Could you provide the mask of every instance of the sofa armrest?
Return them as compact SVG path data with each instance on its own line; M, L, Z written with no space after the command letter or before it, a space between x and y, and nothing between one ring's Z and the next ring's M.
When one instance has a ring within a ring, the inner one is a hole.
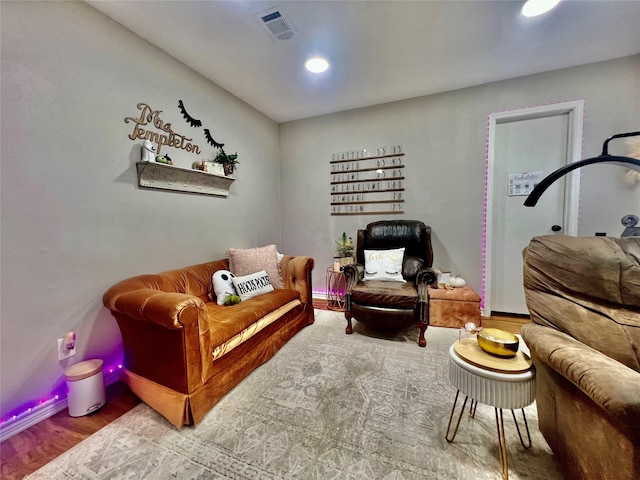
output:
M206 319L206 309L203 301L195 296L173 292L165 292L149 288L140 288L135 290L123 291L116 285L107 291L103 297L103 304L112 311L120 313L132 319L136 320L152 322L167 328L181 328L181 312L186 308L194 308L200 310ZM191 314L185 318L192 318Z
M198 388L209 375L211 350L208 313L205 303L197 296L161 290L161 288L171 288L163 280L161 276L146 276L131 278L118 283L104 293L103 302L117 320L122 334L126 368L143 377L177 391L184 393L191 392Z
M283 283L285 288L300 291L300 301L306 305L312 305L312 273L315 263L313 258L306 256L291 256L285 255L280 263L280 271Z
M533 359L543 363L571 382L604 411L630 425L640 425L640 373L605 355L581 343L563 332L533 323L523 325L521 332L523 338L531 352Z

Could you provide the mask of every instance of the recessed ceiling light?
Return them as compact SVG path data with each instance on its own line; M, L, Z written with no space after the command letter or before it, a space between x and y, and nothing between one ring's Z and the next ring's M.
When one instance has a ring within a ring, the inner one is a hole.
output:
M323 58L319 57L315 57L308 60L305 64L306 69L314 73L321 73L325 71L329 68L329 64L327 60Z
M527 0L523 6L521 12L523 16L528 17L534 17L545 13L549 11L555 7L561 0Z

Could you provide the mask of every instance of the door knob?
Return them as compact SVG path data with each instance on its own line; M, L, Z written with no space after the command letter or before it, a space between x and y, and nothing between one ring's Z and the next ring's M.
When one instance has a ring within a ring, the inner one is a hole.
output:
M553 232L557 232L561 230L563 228L559 225L556 224L552 226L551 229Z

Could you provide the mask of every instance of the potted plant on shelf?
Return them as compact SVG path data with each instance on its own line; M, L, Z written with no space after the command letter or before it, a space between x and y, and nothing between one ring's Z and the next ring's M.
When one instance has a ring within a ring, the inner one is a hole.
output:
M347 236L346 232L342 232L344 233L336 240L336 252L338 253L338 257L336 259L339 263L341 269L346 265L354 263L353 255L354 249L352 238Z
M218 163L222 164L224 171L225 175L229 176L229 175L233 174L236 165L240 163L237 159L238 156L237 153L232 154L228 154L222 149L224 148L220 148L214 160L217 164Z

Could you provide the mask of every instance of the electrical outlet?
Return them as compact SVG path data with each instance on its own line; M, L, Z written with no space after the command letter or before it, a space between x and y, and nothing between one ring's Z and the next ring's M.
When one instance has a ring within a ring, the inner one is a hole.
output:
M65 346L65 340L64 338L60 338L57 340L58 344L58 358L59 360L63 360L65 359L76 355L76 350L75 343L72 349L67 349Z

